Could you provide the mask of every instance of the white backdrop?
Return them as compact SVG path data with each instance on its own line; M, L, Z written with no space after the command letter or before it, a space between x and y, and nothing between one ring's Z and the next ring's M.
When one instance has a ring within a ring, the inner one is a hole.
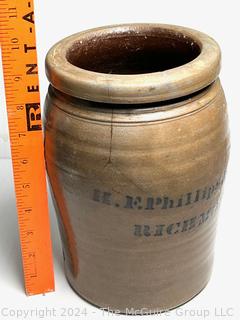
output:
M202 317L196 313L207 310L205 319L224 319L223 314L229 309L233 316L229 315L227 319L240 319L239 287L240 281L239 271L240 267L239 249L240 237L239 227L240 221L238 198L238 189L240 178L240 149L239 144L240 119L239 86L240 61L239 57L240 47L239 35L240 25L238 1L234 0L223 1L217 0L164 0L101 0L88 0L84 1L74 0L61 1L57 0L35 0L35 8L39 65L41 97L43 103L48 84L44 71L44 61L47 50L56 42L62 38L76 32L86 29L103 25L130 22L152 22L177 24L198 29L210 35L216 39L222 48L222 63L221 80L224 88L228 103L231 137L231 155L220 213L216 245L216 252L213 276L208 286L200 295L183 307L182 312L186 313L181 319L198 319ZM0 212L1 216L0 231L0 308L23 308L27 310L31 308L56 307L59 312L62 306L71 307L86 306L91 314L81 317L85 319L96 319L115 318L115 316L104 315L96 309L88 305L76 296L68 286L64 277L61 259L61 250L52 206L51 209L56 279L57 289L55 293L49 294L44 297L40 296L27 298L22 294L20 261L20 255L17 235L14 198L10 161L0 160L0 183L5 188L0 187ZM0 79L0 158L6 158L10 157L2 77ZM171 315L162 315L161 319L177 319L182 316L174 311ZM49 319L65 319L59 315L58 317L45 317ZM13 319L18 318L10 315L4 319ZM32 316L26 319L40 319ZM76 317L67 317L71 320ZM127 317L119 316L124 319Z

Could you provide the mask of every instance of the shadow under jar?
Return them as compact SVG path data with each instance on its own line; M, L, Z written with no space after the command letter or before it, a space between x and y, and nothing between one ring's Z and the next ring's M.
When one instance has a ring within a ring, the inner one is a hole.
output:
M69 283L78 294L95 305L122 313L149 313L155 310L166 310L179 306L192 298L206 286L211 273L218 206L228 160L229 144L226 104L223 91L218 77L220 66L220 49L214 40L201 32L178 26L154 24L131 24L104 27L81 32L64 39L51 48L46 59L46 71L50 84L45 106L45 153L47 169L58 218L63 247L65 271Z

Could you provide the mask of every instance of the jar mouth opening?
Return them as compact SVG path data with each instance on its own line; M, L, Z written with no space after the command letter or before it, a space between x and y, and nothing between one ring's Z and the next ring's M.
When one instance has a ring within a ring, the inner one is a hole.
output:
M192 29L174 25L154 24L146 24L134 24L114 25L87 30L68 37L60 41L49 50L46 59L46 74L51 84L60 91L74 97L92 101L119 104L140 104L164 101L186 96L207 87L217 79L220 69L221 52L217 43L210 37L203 33Z
M92 33L88 37L75 41L67 51L66 56L67 61L73 65L82 69L99 73L124 75L133 74L142 74L163 71L175 68L183 65L195 59L201 53L201 45L193 38L181 32L160 28L133 30L122 29L114 33L111 29L106 32L99 35Z

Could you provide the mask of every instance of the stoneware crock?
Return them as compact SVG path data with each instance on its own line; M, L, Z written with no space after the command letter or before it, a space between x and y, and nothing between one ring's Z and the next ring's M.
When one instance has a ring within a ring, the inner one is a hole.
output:
M94 305L121 313L151 312L155 310L167 310L178 306L190 300L206 286L211 274L218 207L228 159L229 144L226 105L224 95L218 76L220 68L220 48L214 40L201 32L178 26L155 24L130 24L103 27L78 33L64 39L51 48L46 59L46 71L50 84L45 106L45 157L62 239L65 270L68 281L76 292Z

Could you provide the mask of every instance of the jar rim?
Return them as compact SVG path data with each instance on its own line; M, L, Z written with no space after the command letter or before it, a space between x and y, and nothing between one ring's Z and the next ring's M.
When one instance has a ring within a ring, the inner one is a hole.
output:
M174 25L145 23L129 24L113 25L91 29L74 34L56 43L48 52L46 58L46 74L51 84L57 89L71 96L87 100L107 103L128 104L148 103L169 100L186 96L202 89L214 82L218 76L220 71L221 55L220 49L216 41L204 33L188 28ZM103 73L85 69L75 65L68 60L68 54L76 42L81 43L94 37L97 39L110 34L119 37L124 33L135 34L147 32L155 32L160 30L164 35L164 32L170 32L180 38L186 38L199 46L200 50L199 54L193 59L188 62L178 66L162 71L132 74L121 74Z

